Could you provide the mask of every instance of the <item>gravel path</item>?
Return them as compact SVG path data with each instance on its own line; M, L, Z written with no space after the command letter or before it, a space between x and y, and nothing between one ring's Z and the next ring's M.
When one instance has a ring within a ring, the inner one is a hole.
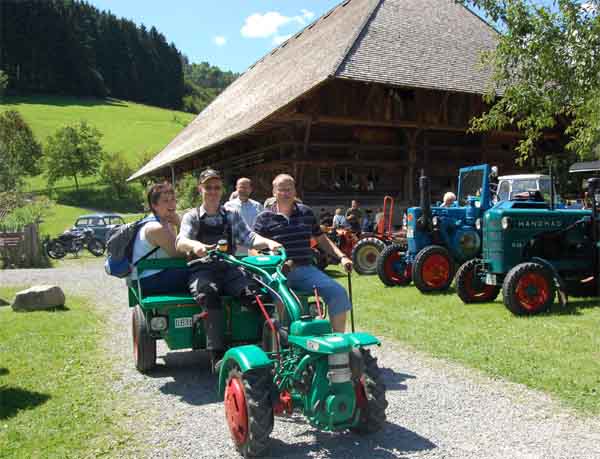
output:
M420 354L388 341L376 353L383 368L388 391L388 422L383 431L368 437L360 437L352 434L324 433L311 428L300 416L276 418L269 457L304 458L528 458L600 458L600 417L580 418L545 395L518 385L490 379L476 371ZM58 283L70 293L97 298L98 307L107 312L114 333L107 338L106 346L114 357L117 379L113 387L128 404L128 421L142 449L126 454L137 457L166 458L203 458L238 457L230 441L222 406L215 396L216 378L208 374L206 356L201 352L168 352L159 344L159 368L150 376L142 376L134 370L131 358L130 319L123 282L105 275L99 262L85 263L75 263L59 269L41 270L0 271L0 285L13 284L28 286L33 283Z

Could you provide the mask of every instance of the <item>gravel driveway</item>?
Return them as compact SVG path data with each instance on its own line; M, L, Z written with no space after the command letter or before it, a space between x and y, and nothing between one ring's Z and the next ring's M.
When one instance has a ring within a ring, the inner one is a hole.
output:
M516 384L493 380L476 371L417 353L388 340L376 353L383 368L388 391L388 423L382 431L369 437L346 434L320 432L310 427L300 416L276 418L269 457L304 458L536 458L600 458L600 417L580 418L545 395ZM41 270L0 271L0 285L13 284L28 286L33 283L57 283L70 293L98 298L97 305L108 313L113 333L108 337L106 345L114 358L117 377L114 388L128 404L128 419L141 445L148 446L130 454L135 457L170 458L203 458L238 457L231 443L222 407L215 394L216 378L208 374L206 356L201 352L169 352L159 344L159 367L151 376L142 376L134 370L131 358L130 317L126 301L126 291L122 281L105 275L99 262L73 263L61 269Z

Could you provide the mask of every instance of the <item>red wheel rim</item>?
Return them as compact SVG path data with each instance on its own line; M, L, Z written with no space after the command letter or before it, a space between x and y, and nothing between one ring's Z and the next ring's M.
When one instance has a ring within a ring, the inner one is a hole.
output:
M491 297L494 291L494 286L486 284L483 284L483 288L476 288L474 280L474 271L470 270L465 273L464 281L464 285L467 292L470 298L477 299L485 299Z
M523 308L531 312L541 309L548 301L550 297L550 287L545 277L539 273L531 272L522 276L518 282L515 291L517 300Z
M226 387L224 401L226 418L232 436L237 445L243 444L246 441L248 433L248 420L245 395L242 381L236 377L232 377L228 382Z
M384 271L387 278L398 284L407 283L409 278L406 274L407 270L405 262L401 261L403 257L401 253L397 252L393 252L385 261L384 266ZM403 268L401 272L396 271L394 267L399 262Z
M369 252L366 257L366 261L370 264L375 264L375 263L377 259L377 253Z
M446 256L439 254L433 254L425 259L421 269L422 278L425 284L432 288L437 289L444 287L448 282L450 275L450 262Z

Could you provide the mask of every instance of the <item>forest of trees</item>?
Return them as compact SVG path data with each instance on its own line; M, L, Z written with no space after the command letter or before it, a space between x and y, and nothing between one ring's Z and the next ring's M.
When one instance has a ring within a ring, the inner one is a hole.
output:
M27 94L38 93L104 97L108 96L163 107L199 112L237 76L205 63L191 65L175 46L153 27L147 28L98 9L82 1L68 0L1 0L0 5L0 68L8 77L8 92L14 94Z

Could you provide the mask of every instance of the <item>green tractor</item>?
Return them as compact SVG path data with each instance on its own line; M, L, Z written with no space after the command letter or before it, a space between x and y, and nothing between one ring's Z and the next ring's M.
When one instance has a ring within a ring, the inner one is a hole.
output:
M462 265L456 275L457 294L465 304L491 301L496 298L502 288L504 305L516 315L533 315L549 309L558 293L561 304L566 305L568 296L598 296L598 225L597 210L600 199L600 178L588 179L590 193L596 200L592 210L554 208L555 198L545 201L540 191L527 191L509 201L501 202L486 212L483 223L483 245L482 258L472 259Z
M278 254L269 253L240 259L217 249L210 252L208 256L241 267L258 285L256 309L244 307L236 297L221 297L225 313L225 336L229 346L219 367L218 394L224 402L226 419L236 448L245 458L265 453L274 423L274 415L300 411L312 426L327 431L351 430L360 433L378 432L386 420L386 390L377 361L366 347L381 344L377 338L367 333L356 332L348 333L333 333L329 321L325 320L326 308L316 291L302 294L296 293L287 287L285 272L286 255L284 249ZM129 286L130 305L133 309L133 343L136 368L142 372L150 371L156 364L156 341L162 338L170 349L204 349L206 345L204 324L205 314L189 293L175 292L171 295L145 296L138 282ZM137 266L138 271L186 267L185 259L154 259L141 261Z

